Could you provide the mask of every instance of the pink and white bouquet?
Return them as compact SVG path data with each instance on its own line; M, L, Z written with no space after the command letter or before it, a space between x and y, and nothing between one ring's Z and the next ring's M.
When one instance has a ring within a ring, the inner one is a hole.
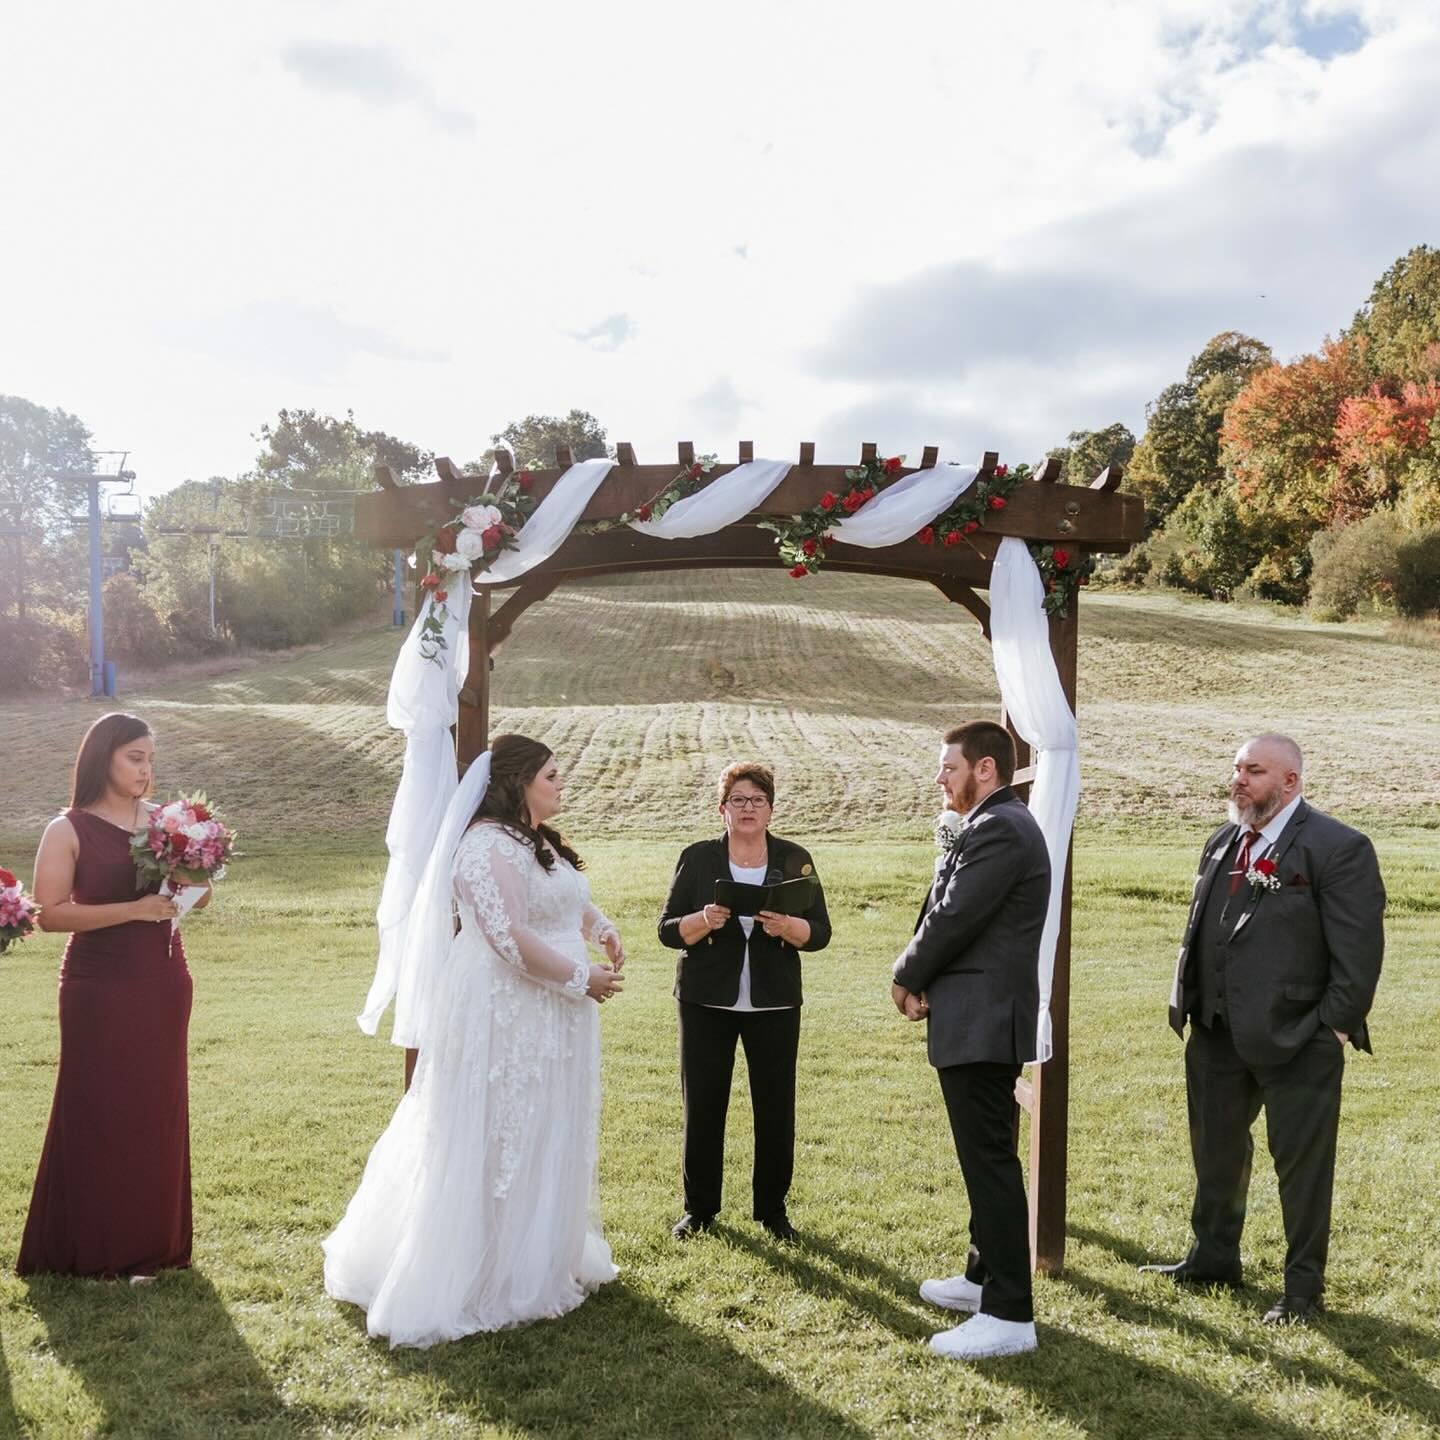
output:
M205 887L221 879L234 852L235 835L218 816L203 793L173 801L152 811L144 824L132 834L131 851L140 880L146 885L160 879L160 894L175 897L182 915L203 896Z
M40 908L30 896L26 895L23 886L11 871L0 866L0 953L24 939L33 932Z

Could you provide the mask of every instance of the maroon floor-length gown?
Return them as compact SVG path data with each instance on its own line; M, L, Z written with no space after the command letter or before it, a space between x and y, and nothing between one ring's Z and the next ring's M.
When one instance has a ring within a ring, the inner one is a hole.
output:
M177 926L167 922L137 921L69 936L59 975L60 1058L55 1097L16 1268L18 1274L53 1273L94 1276L141 1274L190 1264L192 1238L186 1042L193 987ZM140 894L127 831L84 810L66 811L80 841L71 899L83 905L133 901Z

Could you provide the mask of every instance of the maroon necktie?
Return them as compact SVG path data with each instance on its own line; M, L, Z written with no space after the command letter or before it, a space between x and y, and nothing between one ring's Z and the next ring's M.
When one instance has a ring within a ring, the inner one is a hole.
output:
M1250 866L1251 851L1254 841L1260 838L1260 832L1253 829L1247 829L1242 837L1234 866L1230 872L1229 883L1229 894L1233 896L1239 889Z

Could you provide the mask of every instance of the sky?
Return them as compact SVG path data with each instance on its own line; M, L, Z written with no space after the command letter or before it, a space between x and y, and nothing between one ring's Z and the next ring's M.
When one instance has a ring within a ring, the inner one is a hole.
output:
M338 0L98 4L8 5L0 17L0 122L7 202L0 232L0 391L79 414L101 449L126 449L145 493L253 465L258 427L284 407L317 407L464 462L481 454L493 432L528 413L587 409L648 463L668 459L681 439L733 460L740 439L778 459L815 440L822 462L855 460L865 440L890 453L1033 460L1071 433L1122 421L1140 433L1147 405L1214 333L1242 329L1290 359L1347 325L1384 269L1418 243L1440 244L1440 8L1431 1L1037 0L1006 4L744 0L713 6L615 1L379 5Z

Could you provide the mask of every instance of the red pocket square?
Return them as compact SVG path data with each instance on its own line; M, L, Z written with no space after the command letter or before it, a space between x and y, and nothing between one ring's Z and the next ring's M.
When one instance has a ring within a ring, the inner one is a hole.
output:
M1309 882L1303 874L1298 873L1285 882L1288 888L1309 889Z

